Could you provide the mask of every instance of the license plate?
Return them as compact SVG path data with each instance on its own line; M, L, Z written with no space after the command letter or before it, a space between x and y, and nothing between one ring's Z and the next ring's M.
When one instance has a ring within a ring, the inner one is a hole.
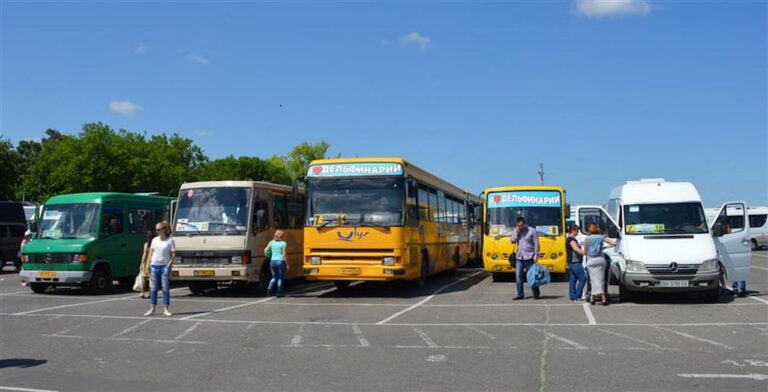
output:
M196 277L211 277L215 276L215 271L213 270L195 270L192 274Z
M353 267L351 268L343 268L341 269L341 273L345 275L357 275L361 274L361 269L357 267Z
M54 278L57 276L56 272L39 272L38 276L42 278Z
M665 287L689 287L689 282L686 280L661 280L660 282L660 286Z

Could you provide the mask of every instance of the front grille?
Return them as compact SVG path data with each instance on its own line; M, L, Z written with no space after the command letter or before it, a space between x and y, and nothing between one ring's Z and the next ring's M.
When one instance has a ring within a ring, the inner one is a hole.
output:
M242 256L245 251L177 251L174 264L181 266L206 266L229 265L231 264L232 256Z
M395 256L394 249L311 249L309 256L318 256L322 257L323 264L332 264L336 263L341 264L351 263L374 264L381 264L383 256Z
M679 264L676 271L670 270L670 265L654 266L648 266L646 267L651 274L676 275L685 275L696 274L698 270L699 266L698 264Z
M42 254L28 254L29 258L29 263L46 263L44 264L53 263L70 263L72 259L72 254L68 253L44 253Z

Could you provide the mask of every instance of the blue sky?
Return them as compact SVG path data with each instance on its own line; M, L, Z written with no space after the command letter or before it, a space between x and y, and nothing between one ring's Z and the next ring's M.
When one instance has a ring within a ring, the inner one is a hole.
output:
M768 205L766 62L766 2L702 2L619 0L608 2L573 1L394 3L232 3L172 2L75 3L2 2L0 26L2 33L2 92L0 132L13 141L39 138L48 127L75 134L84 123L97 121L133 131L177 133L195 140L212 159L230 155L266 156L285 153L300 142L326 140L342 156L400 156L474 193L493 185L538 183L538 163L544 162L547 183L565 185L571 203L603 203L612 187L631 179L654 177L695 182L708 206L740 198L754 205Z

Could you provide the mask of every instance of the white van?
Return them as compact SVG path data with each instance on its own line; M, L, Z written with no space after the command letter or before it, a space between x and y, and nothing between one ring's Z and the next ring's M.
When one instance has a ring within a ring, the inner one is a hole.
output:
M694 185L688 182L667 182L663 179L643 179L638 181L629 181L611 191L606 210L598 206L576 206L577 219L584 231L590 223L597 223L606 235L618 240L617 246L606 251L611 260L611 281L619 285L619 294L623 301L629 300L637 292L664 292L703 291L713 300L719 299L720 288L725 282L726 277L732 280L747 280L751 265L750 243L746 218L746 204L742 202L730 202L723 205L715 215L716 219L708 224L700 196ZM726 223L739 217L743 223L741 230Z
M768 207L749 207L748 209L750 232L752 250L758 250L763 247L768 245Z

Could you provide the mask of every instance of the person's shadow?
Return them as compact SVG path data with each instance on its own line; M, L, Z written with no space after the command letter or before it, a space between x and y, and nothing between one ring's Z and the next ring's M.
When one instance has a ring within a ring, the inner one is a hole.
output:
M47 363L47 360L36 359L16 358L12 358L10 359L0 359L0 369L15 367L22 368L28 368L38 366Z

